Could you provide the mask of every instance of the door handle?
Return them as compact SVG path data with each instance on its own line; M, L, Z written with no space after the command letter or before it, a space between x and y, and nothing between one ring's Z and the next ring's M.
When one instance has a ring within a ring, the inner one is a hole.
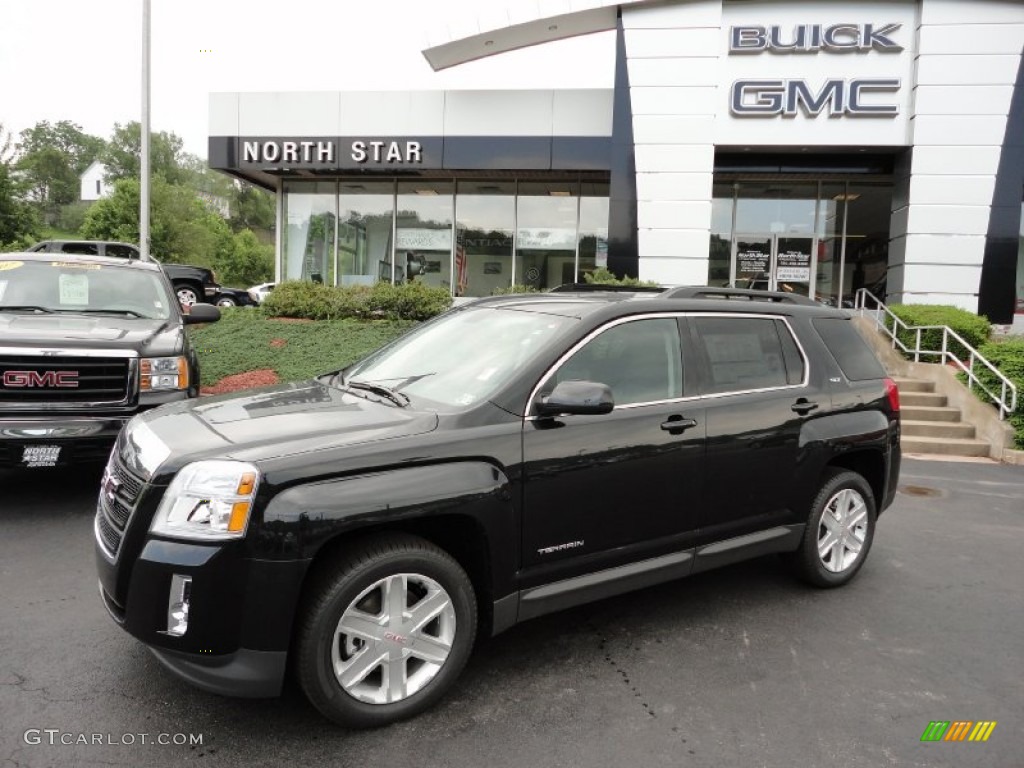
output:
M661 429L674 435L681 434L688 429L697 426L697 421L691 418L685 418L679 415L670 416L670 417L660 425Z
M805 398L799 398L791 407L793 411L801 415L805 415L819 407L817 403L810 401Z

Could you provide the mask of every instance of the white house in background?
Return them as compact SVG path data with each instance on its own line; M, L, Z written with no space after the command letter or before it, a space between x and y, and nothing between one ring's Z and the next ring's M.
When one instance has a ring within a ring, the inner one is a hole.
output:
M94 160L80 176L80 200L85 201L94 201L109 196L112 190L111 186L106 182L105 178L107 171L106 166L98 160Z

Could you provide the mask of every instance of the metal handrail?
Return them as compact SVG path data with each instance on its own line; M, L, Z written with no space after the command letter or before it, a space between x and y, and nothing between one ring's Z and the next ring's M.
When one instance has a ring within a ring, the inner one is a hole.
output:
M921 356L939 356L943 363L951 362L967 376L969 391L976 386L998 407L1000 420L1017 409L1017 387L989 361L948 326L909 326L888 308L882 301L862 287L856 291L855 308L862 316L873 312L876 327L890 337L894 349L898 348L907 355L913 355L914 362L921 362ZM975 374L975 364L982 364L1000 381L1001 387L998 395L989 389ZM928 330L942 330L942 350L926 350L921 348L922 332ZM969 359L966 363L955 355L950 348L950 337L968 352ZM899 330L914 332L915 341L913 349L899 339ZM867 308L867 299L874 301L874 311ZM886 316L892 320L892 327L884 320Z

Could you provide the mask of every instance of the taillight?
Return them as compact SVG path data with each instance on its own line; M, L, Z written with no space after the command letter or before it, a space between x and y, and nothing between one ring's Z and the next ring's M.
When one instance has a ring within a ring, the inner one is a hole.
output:
M889 378L884 379L884 380L888 402L893 413L900 413L900 406L899 391L895 382Z

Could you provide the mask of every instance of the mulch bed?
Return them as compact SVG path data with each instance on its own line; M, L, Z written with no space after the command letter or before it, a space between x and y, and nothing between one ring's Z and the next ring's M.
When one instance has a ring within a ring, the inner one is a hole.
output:
M261 386L272 385L281 382L277 373L271 369L260 369L227 376L214 385L201 387L201 395L213 395L229 393Z

